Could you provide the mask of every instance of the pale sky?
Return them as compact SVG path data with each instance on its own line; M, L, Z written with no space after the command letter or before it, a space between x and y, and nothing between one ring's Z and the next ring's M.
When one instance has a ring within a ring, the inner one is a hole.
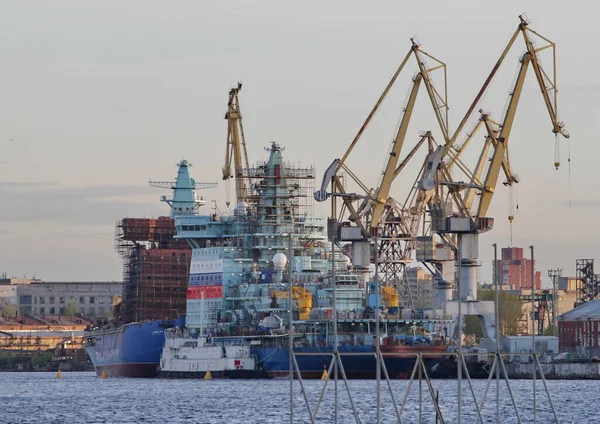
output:
M51 1L0 0L0 83L2 87L0 99L0 272L49 280L120 280L123 267L113 248L114 225L120 218L168 214L168 207L158 201L163 191L148 187L147 179L170 180L176 176L176 163L183 157L195 165L191 170L197 181L219 181L225 153L226 122L223 118L229 88L241 80L244 85L240 98L251 163L266 157L263 148L273 139L285 146L286 159L316 166L318 180L333 159L342 155L410 45L409 38L416 36L424 49L448 64L451 129L457 124L518 23L517 15L526 12L534 29L557 43L560 117L572 135L571 208L569 202L566 141L562 143L562 168L554 170L554 136L532 73L528 77L511 140L512 165L522 181L519 187L519 211L513 229L515 246L536 245L536 258L546 284L548 268L561 267L565 274L574 274L576 258L600 259L599 234L600 191L596 174L600 149L598 142L600 35L596 22L600 7L593 2L536 1L474 2L254 1ZM377 183L415 68L412 61L348 165L370 185ZM482 280L489 280L491 245L508 246L508 189L499 187L489 214L497 219L495 229L481 238ZM524 46L520 39L481 106L499 120ZM423 88L406 143L413 145L420 131L431 130L442 141ZM225 207L225 183L201 194ZM401 181L391 193L400 199L406 195ZM404 183L415 178L409 171Z

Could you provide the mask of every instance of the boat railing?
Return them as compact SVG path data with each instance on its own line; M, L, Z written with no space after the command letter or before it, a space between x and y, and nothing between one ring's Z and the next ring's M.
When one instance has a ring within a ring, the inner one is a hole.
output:
M124 327L122 326L118 326L120 327L103 328L87 331L84 332L84 336L88 337L91 336L98 336L117 333L122 332L124 332Z

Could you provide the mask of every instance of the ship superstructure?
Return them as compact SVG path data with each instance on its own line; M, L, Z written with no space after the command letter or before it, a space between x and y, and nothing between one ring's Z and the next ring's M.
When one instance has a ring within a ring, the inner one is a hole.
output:
M183 216L176 218L177 238L188 240L193 249L188 288L186 321L189 328L198 328L202 322L207 326L235 331L235 327L257 325L259 321L271 313L277 314L289 309L287 289L290 278L294 284L294 297L298 318L308 319L308 311L313 298L327 297L322 288L326 285L331 264L331 253L325 240L326 219L313 216L311 194L314 187L314 169L286 163L283 158L283 148L274 141L267 150L269 154L268 160L243 170L244 184L247 188L244 202L239 202L230 214L219 214L217 210L209 216ZM204 317L200 317L202 293L204 296ZM357 307L361 307L362 299L358 299ZM347 262L341 258L342 267ZM327 302L326 308L332 306Z

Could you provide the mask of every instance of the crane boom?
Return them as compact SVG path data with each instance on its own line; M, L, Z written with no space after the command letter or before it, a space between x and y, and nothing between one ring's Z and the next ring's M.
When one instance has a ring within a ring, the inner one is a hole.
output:
M238 95L242 88L242 84L238 83L237 87L231 89L229 93L228 109L225 118L228 122L227 133L227 143L225 161L225 165L223 168L223 180L227 180L235 176L236 202L242 202L246 200L246 188L244 178L244 169L249 168L245 139L242 123L242 116L239 103ZM232 172L232 161L234 168L234 172Z
M488 136L496 141L493 155L484 184L484 188L481 195L477 213L478 217L486 216L488 210L492 199L506 152L506 150L523 87L528 67L531 61L529 53L526 53L521 60L521 66L511 94L511 98L506 113L499 135L496 137L494 133L489 131L489 126L485 125L488 130Z
M421 74L417 74L413 81L413 85L409 97L407 104L404 110L404 114L396 136L393 143L392 149L389 155L388 159L381 183L376 193L371 220L371 229L378 227L380 219L383 213L385 205L387 204L390 188L395 176L395 171L400 158L400 154L405 138L416 100L422 78Z
M537 54L540 51L550 47L555 51L555 44L547 39L541 36L528 28L528 24L522 16L520 16L521 23L520 28L523 34L534 72L537 80L549 115L553 125L553 133L562 135L566 138L570 137L563 124L558 121L557 110L557 89L555 81L550 81L540 64ZM532 41L528 35L528 31L532 32L547 41L549 45L536 50ZM554 93L554 98L550 99L549 92L551 89ZM546 83L547 79L550 84L550 88ZM556 72L554 72L554 79L556 76ZM554 67L556 66L554 62Z
M443 68L445 77L446 64L445 64L429 54L421 50L419 45L411 37L412 49L414 54L422 77L434 112L440 128L444 137L444 141L448 142L449 138L448 117L448 107L447 98L442 98L437 90L436 90L430 77L431 72L439 68ZM439 65L430 69L426 67L424 58L419 57L422 54L437 62ZM447 93L446 88L443 93Z
M484 167L487 161L490 148L492 144L491 138L487 137L484 143L484 146L482 150L472 175L471 180L471 185L466 191L464 198L464 202L467 208L470 210L476 195L476 189L474 186L478 180L480 180L483 173Z

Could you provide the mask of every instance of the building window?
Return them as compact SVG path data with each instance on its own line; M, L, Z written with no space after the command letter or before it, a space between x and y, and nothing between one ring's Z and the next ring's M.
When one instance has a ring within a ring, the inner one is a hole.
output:
M59 298L59 302L60 304L64 304L65 303L64 301L64 297L62 296L60 297Z
M95 309L94 307L90 307L88 311L88 315L90 316L94 316L95 314Z
M50 308L49 309L49 313L53 315L56 313L55 308L56 307L52 307Z
M37 297L32 298L34 299L34 304L37 304Z
M40 313L40 314L44 314L45 313L45 309L46 308L42 307L39 309Z
M45 304L45 297L40 297L39 299L39 303L41 304Z
M79 299L79 303L81 304L85 304L85 297L81 296Z
M99 314L102 314L100 315L104 314L105 310L105 308L103 307L99 307Z
M100 304L104 304L105 302L105 297L99 297L99 302Z
M89 298L89 303L91 304L95 304L95 297L90 296L92 297Z
M51 304L55 304L55 297L53 296L52 295L49 299L49 303Z

